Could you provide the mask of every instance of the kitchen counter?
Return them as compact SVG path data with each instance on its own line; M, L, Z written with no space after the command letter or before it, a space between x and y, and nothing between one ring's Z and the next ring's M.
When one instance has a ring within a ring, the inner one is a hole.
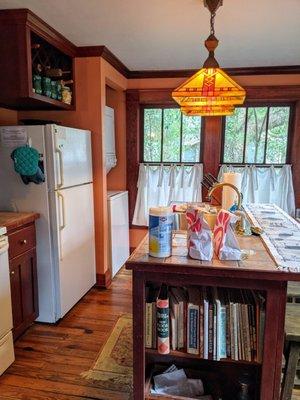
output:
M187 253L187 235L185 231L178 231L173 234L173 239L172 256L167 258L159 258L151 257L148 253L148 237L147 235L141 243L131 255L126 264L127 269L132 269L145 272L149 270L153 272L167 272L171 270L175 273L179 271L186 274L190 273L194 274L197 269L201 275L222 276L246 278L258 278L271 280L290 281L300 281L300 273L286 272L279 269L260 237L254 236L237 236L241 250L253 250L254 254L241 261L221 261L215 255L211 261L205 261L195 260L189 257Z
M33 222L41 216L37 213L29 212L12 212L0 211L0 226L3 226L7 228L7 232L9 232L24 225L28 224Z

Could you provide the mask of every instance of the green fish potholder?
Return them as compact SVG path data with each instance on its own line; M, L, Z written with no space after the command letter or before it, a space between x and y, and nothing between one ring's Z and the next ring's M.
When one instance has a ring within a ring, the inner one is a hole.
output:
M27 146L23 146L15 149L11 156L14 162L14 168L16 172L22 175L27 176L35 175L38 169L39 156L39 152L35 149L31 147Z

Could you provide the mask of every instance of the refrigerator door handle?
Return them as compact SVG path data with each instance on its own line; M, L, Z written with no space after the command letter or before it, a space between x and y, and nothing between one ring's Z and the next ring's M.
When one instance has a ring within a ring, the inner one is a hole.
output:
M59 171L60 183L58 184L57 185L58 188L61 188L64 184L64 180L63 175L64 177L63 164L63 160L62 151L57 147L55 147L55 151L58 155L59 163Z
M59 229L62 230L64 229L66 225L65 220L66 222L65 213L65 204L64 197L58 190L57 193L58 196L61 200L62 210L61 208L62 212L62 225L60 222L59 227Z
M63 258L63 253L61 236L61 232L65 227L66 226L65 207L64 196L58 191L57 190L58 201L59 205L61 203L61 210L59 206L59 210L59 252L59 256L61 262ZM62 216L62 224L61 221L61 214ZM61 198L61 202L60 201Z

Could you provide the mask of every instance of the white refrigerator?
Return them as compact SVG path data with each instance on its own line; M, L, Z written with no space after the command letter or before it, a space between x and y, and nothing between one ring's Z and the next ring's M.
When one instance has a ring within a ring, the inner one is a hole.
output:
M0 210L31 211L40 213L40 218L36 221L37 237L37 260L39 307L39 314L38 321L54 323L65 315L96 282L95 262L94 217L91 145L91 132L87 131L54 125L42 125L38 126L0 127ZM25 141L39 151L44 168L45 176L45 182L40 184L31 183L27 186L22 182L21 178L14 170L11 154L15 147L22 145Z

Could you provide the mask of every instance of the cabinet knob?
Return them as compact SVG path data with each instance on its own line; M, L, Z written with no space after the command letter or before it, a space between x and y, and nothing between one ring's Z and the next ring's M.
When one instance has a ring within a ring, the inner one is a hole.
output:
M20 241L20 244L23 245L27 244L27 240L25 239L24 239Z
M11 271L11 275L14 275L15 273L15 271Z

